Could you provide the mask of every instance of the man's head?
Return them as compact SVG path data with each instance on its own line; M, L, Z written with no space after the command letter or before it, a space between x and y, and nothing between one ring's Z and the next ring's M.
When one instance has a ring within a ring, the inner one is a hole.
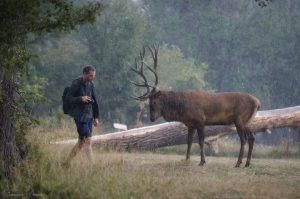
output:
M87 82L88 81L92 81L95 77L96 70L95 69L92 65L85 65L83 69L83 81Z

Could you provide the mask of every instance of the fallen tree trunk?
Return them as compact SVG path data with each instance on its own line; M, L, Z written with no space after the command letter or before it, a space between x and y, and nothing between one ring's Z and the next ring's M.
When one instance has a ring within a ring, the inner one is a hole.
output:
M94 136L92 138L94 144L99 144L104 145L121 150L129 150L133 149L138 150L150 150L156 148L174 145L186 144L187 134L187 128L181 123L175 122L166 123L140 128L119 132ZM256 117L250 122L248 126L254 133L263 132L271 132L271 129L287 127L294 128L300 127L300 106L281 109L262 111L258 111ZM233 126L205 126L205 141L210 142L214 141L221 137L236 134L236 128ZM74 144L78 140L74 139L75 140L69 140L56 142L56 144ZM195 135L194 142L199 141Z

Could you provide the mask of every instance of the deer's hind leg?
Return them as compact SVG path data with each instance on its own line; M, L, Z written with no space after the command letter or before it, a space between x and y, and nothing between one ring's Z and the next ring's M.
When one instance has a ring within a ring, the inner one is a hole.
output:
M237 132L239 136L240 140L240 150L238 160L235 166L235 167L239 167L240 165L241 163L242 165L242 160L244 155L244 151L246 140L247 142L247 137L246 132L244 127L239 124L236 123L235 125L236 125Z
M206 162L205 160L204 147L204 126L202 125L198 125L197 127L197 131L199 140L200 152L201 159L199 165L199 166L203 166Z
M254 135L248 127L246 127L245 130L247 132L248 138L248 142L249 148L248 152L247 159L245 166L246 167L248 167L250 164L251 159L252 155L253 148L255 139Z

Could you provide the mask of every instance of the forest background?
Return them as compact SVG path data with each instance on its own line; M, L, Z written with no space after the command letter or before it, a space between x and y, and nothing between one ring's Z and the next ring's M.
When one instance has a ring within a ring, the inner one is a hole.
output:
M70 84L72 80L81 75L83 64L93 64L97 70L95 84L96 92L99 98L101 119L108 128L115 122L123 123L133 127L136 121L136 114L139 110L139 104L130 97L139 94L144 90L134 88L130 81L138 81L137 77L130 69L143 46L160 43L158 76L160 89L179 91L180 90L203 89L211 91L239 91L251 93L259 98L262 104L262 110L280 108L298 105L300 100L298 75L300 71L299 61L300 45L300 3L294 0L284 1L276 1L263 8L254 1L243 1L235 0L223 2L215 1L195 1L187 0L181 1L133 0L117 1L112 0L97 18L95 24L81 25L69 34L54 32L42 36L32 35L32 41L29 46L32 52L40 55L35 59L31 60L29 66L31 74L38 78L38 86L46 102L34 106L34 115L41 117L61 114L61 97L64 87ZM146 123L149 121L146 109L140 120Z

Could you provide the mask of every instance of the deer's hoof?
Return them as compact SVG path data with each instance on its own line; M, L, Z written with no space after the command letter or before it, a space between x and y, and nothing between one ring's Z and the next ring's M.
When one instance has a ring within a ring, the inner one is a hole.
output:
M246 162L245 167L249 167L250 166L250 162Z
M235 166L235 168L239 168L242 162L237 162Z
M205 166L204 165L206 162L205 161L202 161L197 165L201 166Z

